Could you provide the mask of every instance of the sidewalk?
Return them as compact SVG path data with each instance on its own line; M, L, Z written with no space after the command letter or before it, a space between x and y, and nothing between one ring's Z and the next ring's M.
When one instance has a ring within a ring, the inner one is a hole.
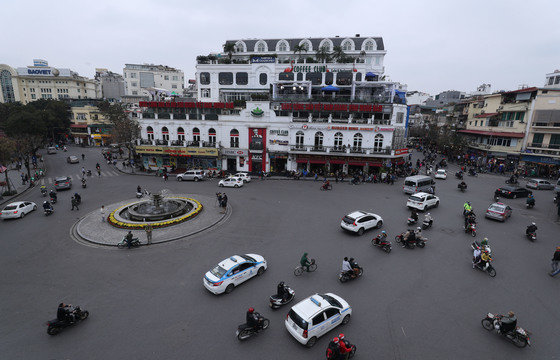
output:
M30 187L30 183L28 180L25 185L22 184L21 173L27 174L27 170L24 165L19 171L14 167L10 163L8 166L8 177L11 181L10 185L13 185L12 190L14 187L18 194L10 196L6 196L2 197L0 191L0 205L13 201L14 199L23 194L29 189L35 188L37 186L37 182L33 187ZM47 174L47 168L44 163L39 162L37 170L43 165L44 175L45 177ZM0 173L0 182L5 182L5 173ZM31 173L34 173L35 169L31 168ZM5 187L4 190L8 190ZM0 186L0 190L2 189Z

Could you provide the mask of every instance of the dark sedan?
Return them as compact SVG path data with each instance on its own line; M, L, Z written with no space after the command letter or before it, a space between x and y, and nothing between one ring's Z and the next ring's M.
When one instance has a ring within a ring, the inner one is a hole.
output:
M528 190L528 189L517 186L504 186L499 188L495 191L495 195L499 197L511 198L515 199L521 197L525 198L530 194L532 194L532 191Z

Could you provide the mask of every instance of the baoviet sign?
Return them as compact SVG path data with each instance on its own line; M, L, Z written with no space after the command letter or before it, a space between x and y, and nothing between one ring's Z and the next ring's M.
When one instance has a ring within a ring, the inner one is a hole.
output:
M214 148L209 148L187 147L186 148L180 147L151 146L137 146L135 150L139 153L150 154L156 154L178 156L218 156L218 150Z

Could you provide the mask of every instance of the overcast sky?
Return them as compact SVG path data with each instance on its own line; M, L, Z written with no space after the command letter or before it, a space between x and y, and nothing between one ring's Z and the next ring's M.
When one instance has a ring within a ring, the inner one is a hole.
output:
M145 63L164 64L182 69L187 79L194 78L196 56L220 51L225 40L243 38L270 38L352 36L382 36L387 52L385 63L386 73L392 80L408 84L408 89L424 91L434 94L446 90L472 91L481 83L491 83L493 90L512 90L523 84L543 86L546 73L560 68L560 0L530 0L437 0L363 1L341 0L225 1L153 0L41 1L30 0L24 1L0 0L2 40L0 48L0 62L15 67L32 65L32 58L46 59L51 66L71 69L84 76L93 77L95 67L105 68L121 74L125 63Z

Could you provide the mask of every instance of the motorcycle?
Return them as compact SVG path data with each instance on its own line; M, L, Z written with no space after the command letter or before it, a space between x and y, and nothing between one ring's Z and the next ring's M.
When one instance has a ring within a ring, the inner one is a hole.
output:
M53 204L57 203L57 197L55 196L50 196L50 202Z
M535 201L533 198L531 202L531 199L528 199L526 202L526 208L528 208L529 209L534 207L535 205Z
M465 233L469 233L472 235L470 236L476 237L476 223L470 223L465 230Z
M477 172L473 169L471 169L473 168L469 169L468 174L470 176L476 177L478 176Z
M339 281L342 283L348 282L348 281L357 279L363 275L363 268L355 264L356 265L353 269L353 274L348 274L347 272L343 272L341 271L339 275Z
M386 253L390 253L392 249L392 246L390 241L389 241L385 238L380 237L380 235L379 235L371 240L373 246L377 246L383 249Z
M81 186L83 187L81 188L86 188L87 186L86 182L82 182Z
M50 335L55 335L62 331L64 328L75 325L75 324L88 318L89 312L85 310L80 310L82 309L78 306L73 310L74 317L74 321L63 321L56 319L51 320L46 323L48 327L46 332Z
M492 259L490 257L490 260L485 263L487 264L483 267L480 263L476 263L475 266L479 270L487 272L490 277L495 277L496 275L496 271L491 264Z
M462 192L465 192L467 188L467 186L465 185L458 184L457 188Z
M422 223L422 229L425 230L429 228L431 228L432 224L433 224L433 220L430 220L424 219Z
M327 185L325 184L321 186L320 189L321 190L332 190L332 185L330 184Z
M524 348L528 345L531 346L530 339L531 333L518 326L516 328L513 332L507 333L502 333L496 326L499 322L503 315L494 315L491 313L487 313L486 317L481 321L482 325L485 329L489 331L494 330L498 330L499 335L500 334L510 341L516 346L520 348Z
M426 238L416 236L415 241L413 242L405 241L404 238L406 231L401 234L396 236L395 238L395 242L404 244L405 247L412 248L416 247L423 248L425 247L427 240Z
M41 193L43 197L46 197L47 195L47 190L45 188L41 188Z
M258 333L262 331L267 329L269 326L270 322L268 319L261 317L259 313L256 313L257 316L262 319L261 325L255 328L255 327L248 326L246 323L239 325L236 334L238 339L241 341L245 340Z
M134 247L138 247L142 244L141 243L138 238L133 238L131 242L131 246ZM120 250L121 249L128 246L127 242L125 238L123 238L123 240L117 244L117 246Z
M536 232L531 232L533 233L526 233L526 235L527 239L528 239L534 242L534 240L535 242L537 237Z
M136 197L138 198L142 198L143 197L143 193L141 192L136 192Z
M510 179L505 180L505 183L508 184L518 184L518 180L516 178L512 179L514 180Z
M411 218L413 217L408 217L407 222L408 225L413 225L417 223L417 219Z
M478 249L479 250L484 250L484 249L488 251L489 255L491 255L491 249L489 245L484 245L484 246L479 243L479 242L475 240L471 245L471 247L473 251Z
M289 287L287 285L286 288L288 292L288 296L284 299L278 297L278 294L271 295L269 299L269 306L273 309L277 309L284 305L289 303L294 299L295 295L295 291Z
M49 216L50 215L54 212L54 208L44 208L44 212L45 216Z
M463 173L459 171L460 172L456 172L455 175L455 177L458 179L463 180Z
M87 176L91 176L92 174L91 170L87 170L86 172Z

